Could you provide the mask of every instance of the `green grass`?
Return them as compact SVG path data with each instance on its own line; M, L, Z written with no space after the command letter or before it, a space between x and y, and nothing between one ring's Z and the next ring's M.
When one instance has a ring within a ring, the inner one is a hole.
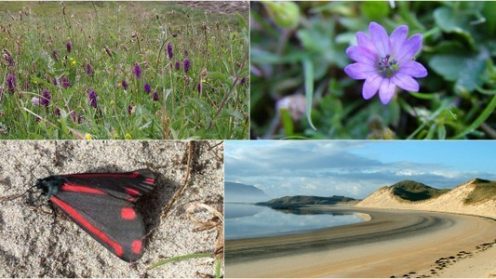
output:
M420 201L435 198L449 191L449 189L437 189L418 182L409 180L405 180L397 183L389 187L392 189L394 195L404 200L411 201Z
M102 139L185 138L228 139L247 138L249 133L248 106L248 85L239 82L248 76L248 37L247 14L222 15L186 7L174 2L108 2L88 3L2 2L0 6L0 48L8 50L15 62L15 66L8 66L3 59L0 65L0 86L4 87L0 103L0 139L86 138ZM51 92L52 98L49 107L34 105L31 99L39 97L45 88ZM16 73L17 85L14 93L9 93L5 79L9 72ZM175 62L182 62L186 55L191 61L191 69L188 73L174 68ZM53 84L53 78L69 77L71 86L66 89ZM98 96L97 109L90 106L88 100L88 92L92 88ZM143 89L145 83L150 83L153 92L157 91L160 100L155 101ZM143 69L142 79L138 79L132 75L132 67L137 62ZM166 48L167 43L172 43L175 57L168 59ZM94 76L85 74L85 64L91 64L94 69ZM69 39L74 44L70 53L66 50L66 43ZM123 90L121 80L126 80L129 85L128 90ZM203 93L199 94L197 87L200 81L203 85ZM77 115L80 121L73 119L71 112ZM54 111L60 109L60 117ZM111 51L111 55L107 54L105 48Z
M473 204L489 200L496 200L496 182L493 181L483 180L480 179L475 181L476 186L472 192L470 192L470 193L464 201L465 204Z

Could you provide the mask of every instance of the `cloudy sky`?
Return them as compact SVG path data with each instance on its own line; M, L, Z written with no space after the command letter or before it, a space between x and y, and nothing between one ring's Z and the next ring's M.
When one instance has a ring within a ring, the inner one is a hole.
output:
M415 180L434 187L443 188L456 186L475 177L496 180L496 141L469 141L225 141L225 181L237 182L256 186L272 197L301 194L326 196L335 195L343 195L356 198L363 198L380 187L392 184L405 179Z

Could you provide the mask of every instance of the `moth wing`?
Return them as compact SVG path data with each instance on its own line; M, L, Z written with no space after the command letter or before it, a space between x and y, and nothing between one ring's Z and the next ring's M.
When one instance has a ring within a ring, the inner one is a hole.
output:
M125 200L114 198L104 193L100 195L94 194L70 192L61 191L49 199L64 212L77 224L111 252L123 260L130 262L137 261L143 255L143 243L146 233L142 215L135 209L133 204Z

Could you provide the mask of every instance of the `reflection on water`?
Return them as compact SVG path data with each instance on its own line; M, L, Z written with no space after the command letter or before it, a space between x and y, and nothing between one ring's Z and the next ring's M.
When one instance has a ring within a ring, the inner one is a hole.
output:
M305 231L331 227L361 222L364 221L355 215L341 212L323 213L319 211L314 211L306 209L290 210L274 210L268 207L248 204L225 203L225 233L226 239L237 239L291 234Z

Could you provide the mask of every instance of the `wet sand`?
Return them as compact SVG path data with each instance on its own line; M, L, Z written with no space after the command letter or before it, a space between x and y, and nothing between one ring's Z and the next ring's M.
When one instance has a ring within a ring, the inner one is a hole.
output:
M402 210L387 210L360 208L339 208L328 206L314 206L308 210L323 211L354 211L371 215L371 220L367 222L320 230L294 235L226 241L226 277L372 277L439 276L479 253L476 247L488 242L485 252L496 249L496 221L492 219L464 215ZM483 257L471 276L478 276L477 270L490 264L494 259ZM445 263L450 260L451 264ZM448 272L445 276L450 276Z

